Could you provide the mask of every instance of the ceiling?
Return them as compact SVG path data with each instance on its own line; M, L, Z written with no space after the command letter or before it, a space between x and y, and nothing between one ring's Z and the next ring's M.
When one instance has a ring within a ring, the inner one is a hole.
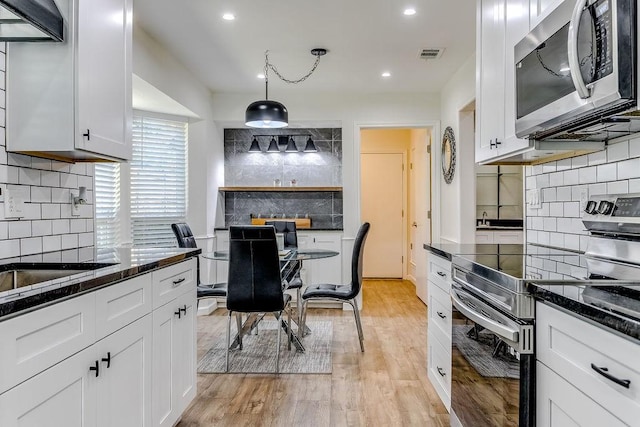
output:
M388 93L436 93L475 50L475 1L468 0L378 0L134 0L134 23L166 48L215 93L254 93L264 90L264 81L256 78L264 69L264 51L269 49L269 59L287 79L297 79L309 71L315 59L310 50L317 47L326 48L329 52L322 59L315 73L307 80L297 85L286 84L269 72L269 94L291 90L310 92L331 92L361 94ZM421 60L418 55L423 48L445 48L440 59ZM402 11L410 6L417 11L414 16L405 16ZM231 12L237 17L232 21L222 20L222 14ZM380 76L385 70L392 74L387 78Z

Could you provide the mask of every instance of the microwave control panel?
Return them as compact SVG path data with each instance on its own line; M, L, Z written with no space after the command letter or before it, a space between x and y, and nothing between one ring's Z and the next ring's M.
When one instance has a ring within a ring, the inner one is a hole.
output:
M587 8L584 13L589 13L593 22L593 28L595 40L593 42L596 50L591 53L596 57L591 61L594 66L594 76L593 81L598 80L612 73L613 72L612 43L613 42L612 23L611 0L598 0Z

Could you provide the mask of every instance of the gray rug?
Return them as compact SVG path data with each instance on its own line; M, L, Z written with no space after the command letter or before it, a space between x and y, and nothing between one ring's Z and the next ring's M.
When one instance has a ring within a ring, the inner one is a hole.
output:
M496 357L492 357L492 351L494 347L493 334L485 330L480 332L478 341L467 336L467 332L472 328L472 325L453 325L452 330L453 340L459 350L470 365L483 377L496 377L519 378L519 362L514 356L507 354L500 354Z
M286 335L282 330L280 353L280 373L307 374L332 374L332 357L331 353L333 330L332 321L310 321L306 323L313 333L304 337L303 342L306 350L304 353L297 351L293 345L291 351L287 350ZM243 336L243 350L234 349L230 351L229 373L275 373L276 357L277 324L275 320L263 320L259 325L259 333ZM225 352L226 336L224 336L205 354L198 364L198 373L225 373ZM232 338L235 334L234 325L232 321Z

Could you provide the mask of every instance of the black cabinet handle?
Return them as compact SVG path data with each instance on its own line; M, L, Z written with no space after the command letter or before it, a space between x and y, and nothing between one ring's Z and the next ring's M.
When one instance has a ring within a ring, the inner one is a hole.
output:
M441 271L437 271L437 274L442 277L446 277L446 273L445 273Z
M95 371L95 377L98 377L99 375L99 361L96 360L95 362L95 366L91 366L89 369L91 371Z
M447 316L443 313L439 311L437 311L437 314L440 318L445 319L446 317Z
M187 278L183 278L173 281L173 284L174 286L179 284L185 281L186 279Z
M608 368L604 367L599 367L592 363L591 364L591 368L599 374L603 376L609 380L619 385L628 389L630 388L630 380L617 378L608 373Z
M438 367L437 366L437 370L439 374L443 377L447 375L446 374L444 370L442 368Z
M183 308L179 308L179 311L181 311L183 315L186 315L187 307L188 306L184 305Z
M85 133L82 135L88 139L86 140L90 140L90 129L87 129L86 133Z
M174 312L174 315L177 315L180 320L182 313L182 309L180 308L178 308L178 310Z
M107 357L105 358L101 358L102 362L106 362L107 364L107 368L110 368L111 356L110 352L107 352Z
M501 141L498 140L498 138L496 138L494 143L493 140L490 140L490 149L497 148L499 144L500 145L501 145Z

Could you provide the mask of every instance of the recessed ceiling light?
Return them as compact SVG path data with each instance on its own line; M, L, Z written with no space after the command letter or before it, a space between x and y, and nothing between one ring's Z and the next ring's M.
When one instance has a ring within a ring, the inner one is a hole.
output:
M223 17L224 20L229 20L227 21L235 20L235 15L232 13L224 13L222 17Z
M265 75L261 73L257 75L257 78L260 79L265 79Z
M387 78L391 76L391 73L387 71L386 71L382 73L381 76Z
M416 10L413 8L408 8L404 10L403 14L407 16L412 16L416 14Z

